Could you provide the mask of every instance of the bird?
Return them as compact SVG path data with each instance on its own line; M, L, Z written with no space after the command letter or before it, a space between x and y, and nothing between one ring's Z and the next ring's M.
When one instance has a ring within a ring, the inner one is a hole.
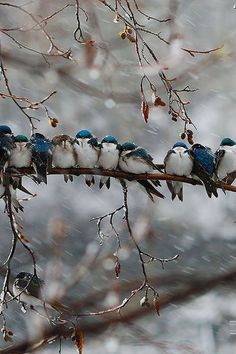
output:
M32 163L32 144L31 144L26 136L19 134L21 135L17 135L13 138L14 142L14 146L10 154L8 166L11 167L21 168L26 167L30 167Z
M19 301L23 306L25 310L26 305L27 306L34 308L38 306L49 309L53 309L59 312L68 311L68 307L55 300L47 302L44 301L43 293L44 281L39 278L36 274L32 274L28 272L21 272L16 275L13 285L13 294Z
M220 146L216 152L215 154L216 158L216 164L215 168L217 177L219 181L226 179L227 184L232 184L234 180L236 177L236 142L230 138L226 137L221 141Z
M97 165L99 152L99 145L96 137L92 135L92 133L88 130L83 129L79 131L76 135L76 150L78 162L78 166L81 168L93 168ZM89 187L96 182L93 175L86 175L85 178L86 183Z
M30 141L32 145L32 163L35 170L37 174L38 183L45 182L43 183L47 184L47 173L48 165L50 164L51 156L52 151L51 153L52 144L50 140L46 138L43 134L38 133L34 133L31 137Z
M215 175L215 156L210 148L202 145L198 143L197 143L193 145L192 146L190 150L190 155L192 156L193 162L193 166L192 173L193 177L196 176L203 182L207 193L210 198L211 198L212 194L216 197L218 197L217 188L215 183L213 179Z
M32 163L32 145L29 141L27 137L24 135L20 134L15 136L14 137L14 146L10 154L8 166L12 168L26 168L31 167ZM16 177L12 177L12 185L15 190L17 188L26 193L30 195L33 196L35 195L33 194L26 189L22 184L22 176L18 176ZM30 177L37 183L37 180L31 176Z
M167 153L164 160L165 172L168 174L179 176L183 176L187 177L191 174L193 167L193 160L191 156L188 148L186 144L181 141L177 141L173 146ZM176 181L167 181L167 185L172 195L172 200L174 200L177 194L180 201L183 201L183 183Z
M6 125L0 125L0 174L5 171L6 168L8 163L11 152L11 151L14 147L15 143L14 145L13 135L12 131L10 127Z
M75 145L75 139L67 135L61 134L62 135L55 136L52 140L52 164L54 167L63 168L71 168L76 166L77 164L77 155ZM64 181L67 182L69 180L73 181L73 176L71 175L64 175Z
M158 169L154 163L153 164L153 159L150 154L148 154L146 150L138 146L134 143L130 142L126 142L121 145L121 150L119 160L119 167L122 171L130 173L139 174L147 173L151 172L156 169ZM154 201L152 194L164 199L164 195L159 192L149 181L145 180L138 180L137 182L144 187L151 200ZM160 186L160 181L151 181L156 186Z
M98 166L101 168L109 170L114 170L117 168L119 160L120 149L120 145L119 145L117 140L114 136L110 135L106 135L102 140L99 147L100 147L99 157L98 162ZM105 184L108 189L110 188L110 177L105 176L101 176L99 185L100 189L102 188L104 184Z

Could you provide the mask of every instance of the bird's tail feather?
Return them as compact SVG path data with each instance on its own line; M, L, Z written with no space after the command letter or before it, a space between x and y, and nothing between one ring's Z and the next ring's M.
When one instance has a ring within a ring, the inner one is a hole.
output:
M170 190L172 196L172 200L174 200L176 196L177 195L180 201L183 201L183 184L180 182L175 182L167 181L167 185L169 190Z
M35 172L36 170L38 183L45 182L43 183L47 184L47 164L40 163L34 162L33 165Z
M93 175L86 175L85 177L85 181L88 186L90 187L90 186L95 184L95 179Z
M110 187L110 177L106 176L101 176L99 184L99 186L100 190L103 186L105 184L108 190Z
M154 201L153 196L154 195L160 198L164 199L166 197L155 188L154 187L149 181L143 180L139 180L138 182L144 187L149 196L152 201Z

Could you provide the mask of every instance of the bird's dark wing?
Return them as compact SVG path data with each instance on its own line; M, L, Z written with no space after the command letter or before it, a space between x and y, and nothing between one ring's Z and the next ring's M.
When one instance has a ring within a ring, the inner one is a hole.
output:
M43 182L47 184L47 172L48 160L49 156L48 153L42 152L38 152L34 150L33 149L32 157L32 161L33 165L35 168L37 175L38 183Z
M209 197L211 198L211 197L213 193L215 197L219 197L218 196L217 188L215 183L209 175L204 169L200 163L194 158L193 168L192 173L193 174L199 177L204 184L206 190Z
M172 150L169 150L166 155L164 159L164 165L166 168L166 164L171 154L176 153Z
M139 180L138 183L142 185L145 189L149 196L152 201L154 201L153 196L154 195L163 199L166 197L162 194L155 188L154 187L149 181L143 180Z
M9 157L10 153L10 151L14 148L15 144L12 137L4 135L5 134L0 134L0 169L1 171L4 167Z
M225 150L217 150L215 154L215 171L217 171L219 166L219 164L225 153Z
M34 278L30 282L25 291L26 291L26 293L37 298L41 298L42 296L42 281L35 281Z
M171 193L172 199L173 201L175 199L176 195L173 185L171 181L167 181L166 183L167 183L168 188Z

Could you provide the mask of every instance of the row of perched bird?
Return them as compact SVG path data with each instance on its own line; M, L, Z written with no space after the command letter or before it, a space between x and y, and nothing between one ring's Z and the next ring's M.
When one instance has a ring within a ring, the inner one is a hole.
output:
M30 139L23 135L14 136L10 127L6 125L0 125L0 173L4 175L6 167L22 168L33 167L36 174L35 181L47 183L47 172L49 166L68 169L73 167L84 168L92 168L97 167L102 169L113 170L119 169L122 171L137 174L149 173L155 170L163 171L155 165L151 156L144 148L138 146L132 142L126 142L120 145L114 136L110 135L105 136L100 142L89 130L80 130L74 138L67 135L59 135L54 137L51 141L43 135L39 133L33 134ZM227 177L231 184L235 178L234 174L236 170L236 142L229 138L224 138L221 143L219 148L214 154L209 147L199 144L195 144L189 149L183 141L176 142L170 151L169 150L164 160L164 171L169 174L180 176L189 176L198 177L204 184L209 197L213 195L218 196L217 190L216 181L221 181ZM156 187L160 186L160 182L156 180L149 181L145 180L139 180L138 183L143 186L151 199L153 200L153 194L164 199L164 195L159 192ZM168 181L167 184L173 199L177 196L183 202L183 184L180 182ZM26 191L21 182L20 178L10 180L11 193L16 188ZM105 184L109 189L110 185L110 177L106 176L100 176L100 189ZM85 175L87 185L95 184L94 175ZM4 197L5 192L4 178L0 186L0 197ZM67 175L64 176L65 181L73 180L73 176Z

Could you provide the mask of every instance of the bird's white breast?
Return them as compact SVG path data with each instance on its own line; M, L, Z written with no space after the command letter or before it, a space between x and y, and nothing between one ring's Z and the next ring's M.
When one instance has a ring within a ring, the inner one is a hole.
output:
M186 153L183 152L187 150L182 147L178 147L174 149L175 153L170 154L166 162L166 167L165 165L166 173L175 175L180 176L189 176L191 173L193 166L193 162L190 156Z
M119 159L119 152L116 145L112 143L103 143L103 147L101 148L98 163L99 167L101 167L105 169L116 169Z
M74 148L69 142L65 142L65 144L61 145L57 145L53 148L52 155L52 162L53 166L61 168L68 168L73 167L77 164L76 157L76 153Z
M223 146L225 147L220 147L219 150L225 150L225 154L224 155L219 163L217 170L217 174L220 180L221 180L227 176L227 174L231 173L235 171L236 171L236 147L234 146Z
M79 146L77 143L76 146L75 145L78 161L78 163L79 167L84 168L93 168L97 164L98 158L98 151L89 144L86 142L90 139L78 139L79 143Z
M29 167L31 164L32 153L31 149L27 147L27 144L29 143L23 142L17 142L15 147L11 152L10 158L9 161L9 166L12 166L20 168L25 167Z

